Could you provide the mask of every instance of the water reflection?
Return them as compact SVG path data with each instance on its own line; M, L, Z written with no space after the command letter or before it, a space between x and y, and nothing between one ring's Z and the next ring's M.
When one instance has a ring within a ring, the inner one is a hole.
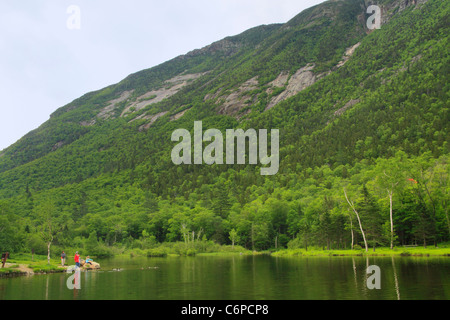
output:
M102 261L102 270L82 272L72 283L80 285L79 289L70 290L65 283L72 274L68 273L6 279L0 279L0 300L16 299L81 300L109 299L180 300L207 299L222 300L277 300L340 299L389 299L393 300L424 299L448 299L450 287L449 283L450 259L441 258L379 257L300 257L278 258L267 256L196 256L198 257L111 259ZM368 277L367 267L373 265L380 266L381 289L368 289L367 284ZM112 270L118 267L122 268L120 272Z
M392 262L392 266L394 275L394 279L395 289L397 297L397 300L401 300L400 297L400 291L398 281L397 273L395 263L393 255L391 258Z
M358 286L357 275L356 268L355 259L353 256L352 258L353 274L354 276L355 290L358 290Z

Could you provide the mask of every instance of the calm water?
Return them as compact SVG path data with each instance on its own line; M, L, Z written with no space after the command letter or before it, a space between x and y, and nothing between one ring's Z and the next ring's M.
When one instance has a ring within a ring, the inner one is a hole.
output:
M102 267L101 271L82 272L80 276L80 289L71 290L67 286L67 279L72 275L65 273L0 279L0 300L93 300L97 299L108 300L239 300L316 300L371 299L406 300L419 299L426 300L435 299L446 300L450 298L450 258L375 257L369 259L361 257L300 257L278 258L266 256L199 257L159 258L116 258L98 261ZM380 267L381 289L368 290L366 283L366 270L368 265L376 265ZM112 271L120 267L122 271Z

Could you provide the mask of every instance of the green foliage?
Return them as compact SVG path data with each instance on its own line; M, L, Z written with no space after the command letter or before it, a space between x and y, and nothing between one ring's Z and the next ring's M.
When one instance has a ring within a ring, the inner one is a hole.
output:
M43 264L41 265L34 264L29 266L33 271L35 273L49 273L57 271L62 272L64 269L54 265Z
M0 153L0 250L46 253L44 230L57 249L74 248L93 256L109 256L126 248L152 256L175 254L190 255L223 250L266 250L284 248L308 252L314 248L334 250L350 248L353 234L354 248L364 246L357 220L344 198L343 187L347 188L358 211L371 248L388 245L390 240L389 200L387 188L393 189L393 220L396 245L419 244L424 246L450 240L450 225L448 213L449 95L449 4L445 1L431 0L412 11L411 7L396 15L379 30L366 34L365 25L357 19L364 11L359 0L326 2L305 11L284 25L261 26L128 77L116 85L83 96L55 112L49 121ZM203 128L281 129L280 172L274 176L260 176L258 167L249 165L175 166L171 160L171 132L182 127L192 132L194 120L203 120ZM164 82L178 75L208 72L169 98L146 107L129 116L103 119L96 115L112 101L130 90L129 101L120 102L116 113L145 93L163 87ZM270 99L284 92L284 86L267 93L268 83L284 72L292 73L313 62L315 74L333 71L307 89L264 112ZM231 115L217 115L218 102L226 92L231 92L255 76L259 83L251 93L250 105L237 119ZM147 120L133 118L168 111L145 131L140 128ZM340 68L336 67L346 49L361 41L351 58ZM182 111L188 111L176 121L170 117ZM217 99L205 99L206 94L217 94Z
M156 249L151 249L147 250L146 255L149 257L166 257L168 253L164 250L159 248L154 248Z

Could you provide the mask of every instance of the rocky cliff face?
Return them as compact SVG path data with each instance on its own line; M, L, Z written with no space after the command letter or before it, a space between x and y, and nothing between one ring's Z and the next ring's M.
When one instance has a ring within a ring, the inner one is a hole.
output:
M269 112L284 102L296 96L343 69L361 49L361 44L371 31L366 29L367 7L375 2L366 0L332 0L305 10L286 23L255 27L241 34L223 39L149 69L136 72L120 82L98 91L86 94L54 112L50 120L1 153L0 172L14 168L68 148L74 142L96 130L101 130L106 124L119 129L125 123L137 132L145 132L159 123L179 121L200 117L225 116L240 124L255 116ZM378 4L382 10L382 26L409 9L419 10L429 1L425 0L379 0ZM349 97L341 101L332 101L328 104L335 107L336 117L356 105L347 101L360 101L355 97Z

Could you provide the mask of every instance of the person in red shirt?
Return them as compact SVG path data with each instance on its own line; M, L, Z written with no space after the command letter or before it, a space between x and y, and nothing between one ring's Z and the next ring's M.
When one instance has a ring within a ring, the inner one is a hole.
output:
M80 267L80 254L79 256L78 252L77 250L74 258L75 262L75 263L77 267Z

